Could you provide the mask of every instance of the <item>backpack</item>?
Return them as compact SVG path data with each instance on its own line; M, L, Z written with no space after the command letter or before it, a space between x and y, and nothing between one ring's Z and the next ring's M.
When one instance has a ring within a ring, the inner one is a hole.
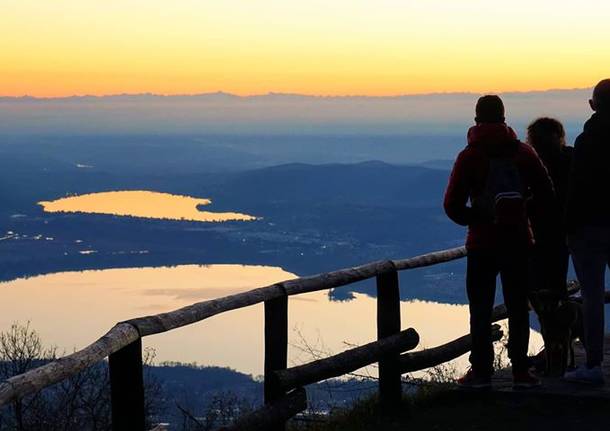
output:
M489 160L489 169L484 189L482 195L477 198L477 208L487 220L493 221L493 224L507 227L527 224L526 199L526 195L519 170L514 161L514 157L491 157Z

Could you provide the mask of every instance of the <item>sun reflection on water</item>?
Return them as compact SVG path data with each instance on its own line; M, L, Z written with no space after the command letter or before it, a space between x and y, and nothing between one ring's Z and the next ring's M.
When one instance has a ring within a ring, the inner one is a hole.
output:
M55 213L59 212L76 213L87 213L175 220L183 220L207 222L240 221L252 221L257 217L236 212L220 212L200 211L197 207L210 205L212 201L207 199L149 191L135 190L137 191L114 191L94 193L66 197L51 201L42 201L37 204L42 206L45 212Z
M140 316L169 311L183 306L272 284L296 276L277 267L233 265L183 265L174 267L114 269L58 273L0 283L0 330L5 330L15 321L31 321L31 325L40 332L44 341L66 352L81 348L92 342L117 322ZM158 361L179 361L229 367L255 375L262 374L264 345L263 338L264 323L262 303L219 315L193 325L145 338L144 345L156 349ZM309 363L313 358L306 352L310 347L322 355L338 353L354 345L361 345L376 339L376 299L356 292L352 301L331 301L327 291L322 291L291 297L289 301L289 364ZM401 303L402 328L414 327L422 339L418 348L433 347L468 333L468 306L414 300ZM454 363L457 370L463 370L467 365L467 357L463 356ZM532 346L536 349L541 343L539 334L533 331Z

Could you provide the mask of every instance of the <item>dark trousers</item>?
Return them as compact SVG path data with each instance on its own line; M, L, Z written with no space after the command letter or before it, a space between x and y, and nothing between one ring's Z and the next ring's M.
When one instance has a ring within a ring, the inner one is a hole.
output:
M470 328L472 340L472 348L470 360L474 372L481 375L490 375L493 371L494 352L491 337L491 316L495 299L496 284L497 274L501 276L503 294L508 313L509 327L508 353L513 367L513 371L525 371L528 367L528 360L527 355L529 343L528 276L529 260L529 253L527 249L521 249L512 251L487 249L469 251L467 258L467 290L470 312Z
M605 324L604 317L605 289L605 279L606 267L610 265L610 228L600 227L583 227L569 237L569 243L573 258L574 265L581 285L581 293L583 300L584 339L586 354L587 366L591 367L599 365L603 362L604 352L604 342Z

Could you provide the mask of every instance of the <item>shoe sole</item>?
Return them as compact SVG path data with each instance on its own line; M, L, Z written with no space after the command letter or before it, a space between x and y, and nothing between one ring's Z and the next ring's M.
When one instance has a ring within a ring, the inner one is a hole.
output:
M457 384L458 388L464 390L479 390L477 391L485 390L489 390L493 387L492 386L491 384L485 384L469 385L465 385Z
M575 379L563 378L563 381L570 383L574 383L583 385L594 386L603 386L605 385L605 381L596 381L581 379Z
M542 386L542 384L541 383L537 383L535 384L513 384L513 389L516 390L526 390L538 388Z

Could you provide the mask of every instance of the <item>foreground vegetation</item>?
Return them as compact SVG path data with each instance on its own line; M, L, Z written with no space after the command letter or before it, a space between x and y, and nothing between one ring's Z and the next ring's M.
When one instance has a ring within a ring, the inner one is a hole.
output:
M450 365L445 364L428 371L426 380L405 379L405 394L399 407L391 414L381 409L376 397L376 383L371 375L354 376L347 380L331 380L309 387L309 411L290 421L289 431L321 431L442 430L453 431L478 430L511 431L518 427L520 431L553 429L562 430L608 430L607 401L601 400L543 396L526 392L461 392L454 386L455 370ZM192 365L176 364L150 365L153 357L148 354L145 368L146 412L150 426L163 422L171 424L166 429L188 431L211 431L254 409L262 400L262 384L248 376L222 369L212 370ZM0 409L0 431L67 431L86 430L109 431L111 427L108 371L105 362L61 383ZM0 332L0 380L21 373L57 357L55 349L45 348L37 333L27 325L14 324L7 332ZM496 360L496 368L506 368L504 355L499 350ZM353 402L345 394L359 394L360 400ZM223 387L239 387L241 391L225 391Z
M260 406L263 401L263 384L261 379L226 368L167 362L158 364L154 363L154 350L144 349L144 373L146 409L146 417L150 428L159 423L169 424L168 429L179 431L210 431L232 423L234 419ZM109 431L111 427L110 385L107 362L103 361L62 382L34 394L0 407L0 431ZM6 331L0 331L0 381L36 368L66 354L53 347L46 346L36 330L28 324L13 323ZM376 384L365 378L338 379L308 386L310 403L315 412L329 411L333 408L352 405L354 397L369 396L376 391Z
M380 411L376 398L370 398L357 403L353 408L335 413L326 420L319 422L293 425L293 430L324 431L376 431L413 430L474 431L478 430L513 431L517 428L521 431L562 430L607 430L609 421L606 401L527 396L527 394L511 394L465 393L449 386L432 384L421 388L415 395L404 398L401 408L395 416L389 416Z

